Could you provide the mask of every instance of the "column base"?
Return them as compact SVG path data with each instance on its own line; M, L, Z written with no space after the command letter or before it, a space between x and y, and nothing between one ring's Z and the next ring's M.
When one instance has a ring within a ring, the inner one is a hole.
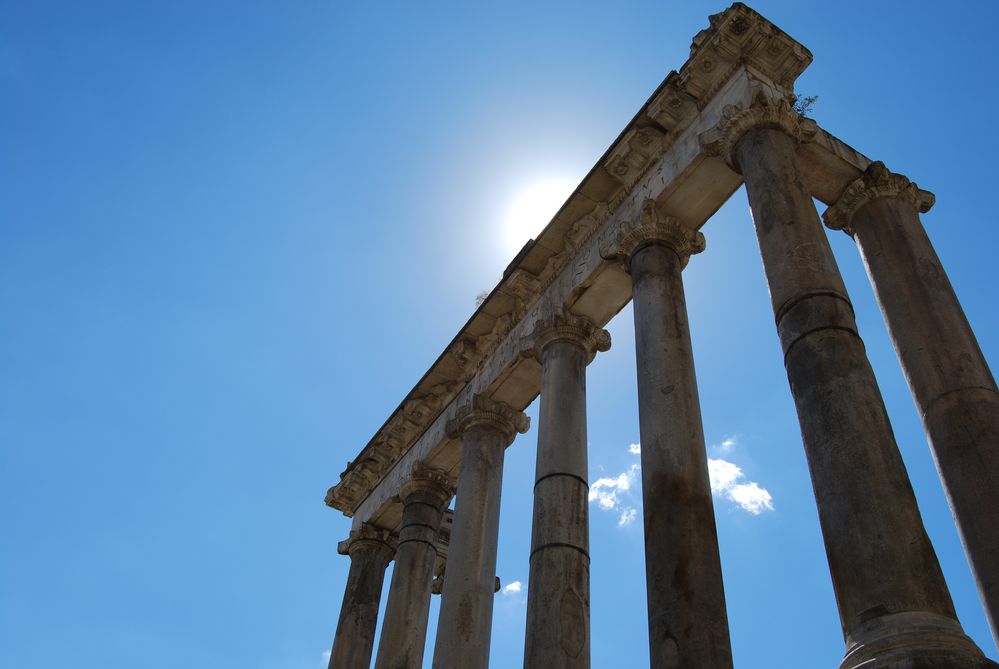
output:
M906 612L878 617L866 622L853 632L847 640L847 653L839 669L998 669L999 665L985 657L975 643L965 634L959 622L949 617L923 612Z

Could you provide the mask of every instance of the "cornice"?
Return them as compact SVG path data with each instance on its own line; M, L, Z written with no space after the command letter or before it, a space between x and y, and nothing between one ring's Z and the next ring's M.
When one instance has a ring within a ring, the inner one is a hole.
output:
M917 184L902 175L889 171L882 161L877 161L870 164L861 177L850 183L833 205L827 208L823 215L824 224L832 230L843 230L852 236L853 232L852 227L853 217L864 205L878 198L894 198L909 203L918 213L926 213L935 204L935 196L930 192L918 188Z

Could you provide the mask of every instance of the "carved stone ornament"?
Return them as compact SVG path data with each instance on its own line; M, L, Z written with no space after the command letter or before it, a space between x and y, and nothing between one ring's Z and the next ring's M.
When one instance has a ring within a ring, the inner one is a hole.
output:
M397 537L387 530L375 526L369 523L363 523L359 529L350 531L349 538L338 543L338 553L342 555L349 555L358 550L387 550L390 554L394 554L397 546Z
M525 433L529 429L530 421L529 417L521 411L514 410L508 405L502 402L498 402L479 394L475 394L469 403L460 408L452 419L448 422L446 427L447 435L451 438L460 438L466 430L477 425L487 425L502 432L511 443L516 433Z
M704 235L698 231L690 230L677 219L662 213L655 201L648 198L643 204L640 221L627 222L622 225L612 245L602 250L600 255L608 260L616 260L623 263L630 272L630 260L637 250L651 243L658 243L670 247L677 253L685 267L691 255L703 252L706 246Z
M804 117L793 110L789 101L783 98L774 98L760 91L754 97L752 104L745 109L735 105L728 105L723 108L721 121L716 127L701 134L699 138L702 149L706 155L721 157L736 172L740 172L734 153L737 143L749 130L757 128L773 128L780 129L800 143L810 142L814 137L818 129L816 122Z
M824 212L823 217L826 226L834 230L843 230L852 236L852 220L857 211L867 203L878 198L896 198L907 202L918 212L925 213L935 204L935 197L932 193L919 189L917 185L904 176L889 171L881 160L870 164L862 176L850 183L834 204Z
M442 506L446 505L455 494L455 485L446 472L426 465L422 463L416 463L411 471L411 478L402 485L401 497L404 501L412 495L417 494L429 494Z
M643 128L632 128L624 136L610 151L605 166L609 174L629 189L635 183L649 166L663 151L663 133L652 126Z
M567 341L580 346L587 352L588 362L592 361L598 351L603 352L609 350L611 343L610 334L605 330L597 327L589 320L571 313L562 306L551 319L537 319L532 333L521 340L521 351L523 355L541 360L541 353L548 344L558 341Z

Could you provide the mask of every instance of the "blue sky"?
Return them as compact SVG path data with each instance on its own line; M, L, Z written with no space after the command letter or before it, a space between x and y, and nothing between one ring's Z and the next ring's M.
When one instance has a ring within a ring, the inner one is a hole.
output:
M507 3L486 9L457 3L213 2L5 2L0 12L0 313L4 314L0 383L0 666L32 669L70 662L77 667L320 669L335 626L349 562L334 550L350 521L322 505L324 492L445 346L510 260L508 212L520 193L543 180L579 181L668 71L685 62L690 39L724 3ZM715 499L735 660L738 667L835 667L843 647L808 476L744 191L740 190L704 228L709 250L693 259L684 274L709 456L741 469ZM815 61L799 80L799 92L820 97L812 115L829 132L937 194L937 206L923 219L989 360L999 360L993 158L997 153L994 34L999 5L982 2L765 2L751 5L813 51ZM588 380L591 480L608 479L591 508L593 666L647 666L642 523L621 523L622 513L641 507L638 485L621 490L638 459L628 448L638 440L632 316L628 308L609 325L615 345L591 364ZM966 629L993 659L996 655L913 404L852 241L843 234L831 235L923 514ZM535 435L532 431L507 450L497 573L505 584L527 582ZM491 664L510 668L521 664L526 592L497 595ZM755 515L738 504L751 481L771 496Z

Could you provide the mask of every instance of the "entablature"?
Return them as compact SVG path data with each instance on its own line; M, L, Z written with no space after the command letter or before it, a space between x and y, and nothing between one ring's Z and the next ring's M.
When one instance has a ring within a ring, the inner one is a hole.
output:
M743 183L722 159L705 154L698 137L721 123L728 107L746 108L761 95L787 102L793 98L793 81L811 61L810 52L746 6L738 3L710 19L711 26L694 37L690 58L679 71L670 73L540 234L519 253L496 286L432 366L328 492L325 503L353 517L355 526L367 521L392 530L402 517L397 497L406 474L417 461L444 470L456 481L460 455L459 442L448 435L445 425L474 394L489 397L522 411L539 393L540 369L536 360L521 355L520 342L536 321L548 319L563 308L601 328L631 300L631 282L619 262L602 257L601 250L611 245L624 224L639 219L647 199L694 230L700 228ZM812 141L798 148L807 185L818 199L831 204L871 161L819 128Z

